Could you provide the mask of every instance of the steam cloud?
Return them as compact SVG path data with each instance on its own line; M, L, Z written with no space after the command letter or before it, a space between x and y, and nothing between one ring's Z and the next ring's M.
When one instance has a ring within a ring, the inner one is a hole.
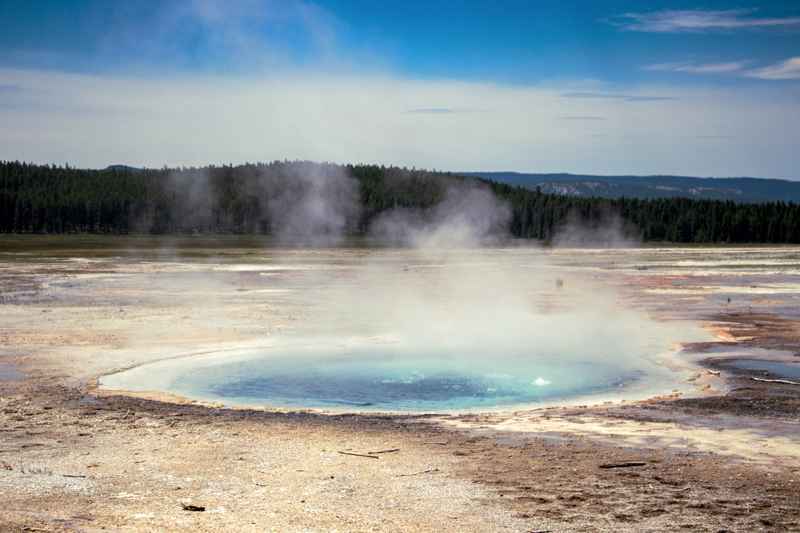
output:
M636 235L636 229L626 222L616 213L609 212L602 215L595 224L590 224L576 213L571 213L564 224L556 230L553 240L553 246L563 248L589 248L593 247L606 248L632 248L641 242L632 236Z
M164 191L168 208L162 209L161 220L154 215L154 205L149 205L149 210L139 215L132 225L135 230L143 232L164 230L207 233L222 231L269 234L282 244L321 246L336 245L357 227L360 211L358 183L340 166L307 162L244 166L249 173L241 182L226 174L226 167L195 168L175 170L166 176ZM238 196L246 199L247 205L239 206L238 212L258 213L258 218L250 216L244 220L236 220L235 210L219 208L226 202L226 190L230 187L245 188Z
M340 338L355 334L393 338L415 353L477 366L523 354L557 360L599 361L625 363L638 370L650 365L649 357L667 351L676 337L676 326L660 323L621 302L620 295L600 282L570 273L557 263L554 249L538 249L538 244L511 242L508 230L511 214L509 206L495 197L489 189L476 182L466 181L452 184L438 203L429 209L396 208L386 212L373 223L369 234L381 242L404 246L403 250L392 249L365 257L347 282L327 287L320 295L316 310L307 320L312 330L325 323L328 334ZM609 215L602 224L588 228L576 217L561 229L555 246L632 246L620 218Z
M508 227L512 211L506 204L498 200L488 188L475 182L452 183L445 191L444 199L430 210L399 208L390 210L382 214L370 227L371 235L384 242L420 248L466 248L497 243L508 238Z
M317 165L308 163L290 167L288 178L275 194L270 195L268 191L263 191L268 195L267 203L271 216L274 234L281 242L320 245L329 245L338 243L353 226L359 212L358 183L334 165Z
M512 241L509 236L511 209L480 182L453 180L442 192L439 200L426 209L394 208L383 213L369 227L369 236L385 246L355 250L344 248L324 252L338 264L310 270L293 279L290 305L299 310L300 319L282 331L285 338L300 338L305 343L389 342L399 348L395 353L427 358L443 367L514 373L521 360L600 362L662 377L668 371L654 363L654 357L669 350L676 339L687 338L686 326L659 322L625 304L619 293L603 283L564 267L559 261L559 249ZM281 174L266 172L251 183L251 196L268 204L270 230L284 244L339 244L359 219L357 182L334 166L300 164ZM557 246L628 245L622 221L609 215L607 224L587 228L575 220L560 231ZM175 181L174 188L185 192L187 214L200 223L208 216L209 197L215 194L207 179L190 182ZM288 266L303 256L278 250L266 252ZM541 386L551 385L547 375L531 377ZM272 300L265 296L264 304L281 305ZM219 324L219 316L214 312L213 323Z

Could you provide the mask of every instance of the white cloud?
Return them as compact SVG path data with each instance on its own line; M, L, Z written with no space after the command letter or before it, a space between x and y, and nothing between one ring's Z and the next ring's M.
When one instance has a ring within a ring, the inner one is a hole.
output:
M751 61L736 61L702 64L687 62L660 63L644 66L644 70L653 71L674 72L696 74L734 74L740 76L765 80L800 80L800 57L793 57L786 60L760 68L746 69Z
M666 101L678 99L674 96L654 94L630 94L618 93L596 92L576 92L566 92L561 94L563 98L598 100L613 100L627 102L645 102Z
M752 78L756 78L766 80L796 80L800 79L800 57L793 57L781 62L761 68L749 71L745 75Z
M794 92L770 87L717 89L670 86L645 86L616 92L597 85L527 86L410 79L366 74L337 76L283 73L263 78L202 77L194 76L148 79L130 77L74 75L44 71L0 70L0 86L16 87L0 94L0 159L53 162L95 167L118 163L153 167L293 158L345 162L370 162L455 170L515 169L522 171L602 173L796 176L796 139L800 137L800 100ZM697 135L731 135L726 143L698 143ZM480 110L480 112L431 112L431 110Z
M341 68L346 64L360 67L367 59L365 54L346 55L340 50L338 37L343 26L341 21L331 12L309 0L164 0L159 2L93 2L80 11L82 20L97 22L86 36L84 44L77 50L70 47L41 49L32 41L4 50L3 56L14 59L13 64L37 65L58 69L91 66L93 70L171 75L176 72L212 72L243 75L259 74L278 68L284 69L299 64L316 67Z
M644 69L651 71L660 71L675 72L695 74L727 74L740 72L748 65L749 61L729 61L731 62L709 63L700 64L688 62L666 63L662 63L644 66Z
M645 13L626 13L610 20L611 23L629 31L662 33L685 32L700 32L718 30L757 29L800 27L800 17L760 17L755 15L757 9L731 9L729 10L664 10Z
M606 120L606 117L601 116L587 115L566 115L558 117L562 120L590 121L602 121Z
M406 113L415 114L450 114L454 113L465 112L464 110L458 110L446 107L429 107L425 108L420 108L410 109L406 111Z

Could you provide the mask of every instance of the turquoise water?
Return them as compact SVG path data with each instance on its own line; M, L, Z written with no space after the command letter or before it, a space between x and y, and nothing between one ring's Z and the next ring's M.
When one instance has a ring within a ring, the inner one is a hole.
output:
M411 354L399 348L373 347L357 349L318 348L298 350L284 354L266 353L232 363L221 363L188 369L176 376L170 389L178 394L213 399L229 404L260 404L273 406L318 408L347 407L382 410L425 411L470 409L541 402L613 390L639 377L641 373L609 364L566 360L523 353L481 357L464 354Z

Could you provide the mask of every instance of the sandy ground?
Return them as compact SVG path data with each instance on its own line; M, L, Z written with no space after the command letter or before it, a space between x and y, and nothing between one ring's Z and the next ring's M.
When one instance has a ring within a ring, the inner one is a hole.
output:
M701 394L695 398L670 397L632 403L455 416L335 415L213 408L170 399L138 398L95 389L98 375L190 351L208 350L278 334L302 318L304 303L275 292L264 298L264 275L243 267L252 251L234 250L214 283L193 284L197 258L142 260L140 256L71 249L0 257L0 362L14 367L0 366L0 531L186 530L201 531L800 531L800 386L751 380L753 374L724 367L731 357L795 358L800 349L800 328L791 291L764 291L765 282L740 273L764 257L753 257L734 275L683 264L656 251L637 256L562 254L565 269L587 264L624 289L624 298L664 319L674 316L703 320L720 341L685 346L685 358L705 361L694 379ZM797 287L792 260L769 280ZM738 295L732 304L716 287L733 285ZM797 250L778 251L773 255L795 257ZM616 268L627 261L635 261L635 268Z

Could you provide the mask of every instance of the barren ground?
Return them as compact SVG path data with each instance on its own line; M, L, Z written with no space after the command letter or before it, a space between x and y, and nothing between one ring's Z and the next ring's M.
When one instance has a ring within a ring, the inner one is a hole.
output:
M105 251L79 246L26 252L28 244L12 241L0 261L0 377L0 407L0 531L190 530L206 531L800 531L800 386L751 379L755 374L727 369L724 362L735 356L792 360L800 350L800 321L793 315L794 297L785 287L800 287L793 265L772 274L708 273L712 266L683 271L644 269L662 259L657 252L645 252L631 260L641 267L616 270L610 266L629 259L564 255L557 261L594 265L635 304L666 320L673 316L702 320L720 340L686 347L686 357L705 360L695 379L704 393L694 398L669 397L634 403L455 416L344 415L228 409L196 405L171 398L141 398L96 390L95 378L107 372L193 350L209 349L278 334L302 318L302 303L276 293L263 296L264 277L246 269L224 269L197 289L193 265L208 269L207 254L141 258L140 251ZM226 264L246 264L258 250L226 250ZM745 259L756 265L762 256L751 250ZM740 292L720 292L719 286L740 286ZM183 504L204 507L204 511L185 510ZM795 257L797 249L775 252ZM14 377L8 363L23 374Z

